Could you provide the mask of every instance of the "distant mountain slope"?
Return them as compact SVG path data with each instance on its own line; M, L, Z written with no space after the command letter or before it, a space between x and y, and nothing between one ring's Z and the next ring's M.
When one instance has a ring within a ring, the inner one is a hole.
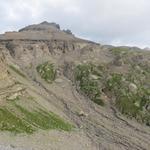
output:
M55 23L42 22L42 23L28 26L16 32L8 32L0 36L0 132L0 145L5 145L9 147L29 149L43 150L56 149L64 150L68 149L75 150L100 150L104 149L117 150L149 150L150 144L150 55L149 51L140 49L135 47L117 47L106 45L101 45L97 43L78 38L73 35L70 30L61 30L59 25Z

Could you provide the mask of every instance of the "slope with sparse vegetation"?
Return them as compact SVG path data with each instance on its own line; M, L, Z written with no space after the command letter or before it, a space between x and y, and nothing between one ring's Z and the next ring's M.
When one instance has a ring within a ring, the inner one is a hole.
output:
M50 149L95 150L104 149L117 150L121 149L144 150L149 150L150 140L150 52L134 47L117 47L106 45L102 45L89 41L77 38L72 34L68 34L59 28L57 24L53 23L44 22L42 23L29 26L17 32L9 32L0 36L0 144L4 143L9 145L13 143L20 148L22 146L28 149L27 145L32 148L37 150Z
M43 109L39 104L31 102L33 103L35 108L32 111L31 107L30 110L25 107L24 106L23 104L21 105L18 103L22 100L26 102L27 103L33 101L33 98L27 97L24 98L30 100L25 100L22 98L18 96L15 98L6 100L6 102L5 106L1 107L0 108L0 130L3 131L9 131L15 133L25 133L30 134L40 129L45 130L56 129L60 130L69 131L71 130L73 126L63 120L57 115L51 112L49 112Z

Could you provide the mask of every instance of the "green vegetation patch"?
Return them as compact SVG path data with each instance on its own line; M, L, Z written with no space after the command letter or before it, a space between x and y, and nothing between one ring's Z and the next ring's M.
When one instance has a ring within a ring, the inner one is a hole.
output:
M112 97L115 97L116 99L115 103L117 108L124 114L131 118L135 118L136 119L140 122L142 122L148 125L150 125L150 110L147 109L150 104L150 92L149 88L145 87L141 82L137 81L137 83L134 82L134 77L130 78L134 75L132 71L131 75L130 73L126 75L113 73L109 79L107 81L106 87L111 93ZM130 86L130 85L134 86L131 88L133 88L131 91ZM136 80L138 79L137 77Z
M112 53L117 56L124 56L131 53L132 51L128 49L130 48L124 47L113 47L111 50Z
M26 78L26 76L18 69L14 66L13 65L9 65L10 68L19 75L23 77L24 78Z
M101 93L99 85L99 82L98 84L100 77L101 79L101 73L97 68L97 67L91 64L81 64L83 65L78 65L75 70L75 77L76 85L80 87L80 89L83 93L85 95L94 102L99 105L104 105L104 103L100 97L101 97Z
M56 74L56 70L54 68L53 64L52 64L49 62L45 62L45 63L39 65L39 67L38 65L36 69L39 74L40 74L41 78L45 80L46 82L50 83L55 80Z
M36 111L33 111L31 112L18 105L15 106L21 111L21 112L24 116L24 119L29 123L35 127L38 128L45 130L50 129L58 129L66 131L70 131L72 129L72 125L68 124L70 123L65 123L60 117L55 114L51 112L44 111L43 109L40 109Z
M39 104L35 111L30 109L30 111L26 108L21 105L16 103L21 100L20 97L16 97L18 98L10 101L7 101L7 105L2 107L0 107L0 131L8 131L16 134L20 133L24 133L31 134L39 129L46 130L54 129L58 130L71 131L73 127L72 125L66 122L57 115L51 112L44 110Z
M6 108L4 107L5 108L0 108L0 130L3 131L8 131L16 133L26 133L30 134L34 132L34 128L29 124L25 121L15 114L14 114Z
M123 114L130 118L134 118L138 121L145 124L150 126L150 72L150 68L148 63L142 61L141 63L137 63L136 61L126 61L129 63L128 66L129 67L128 72L124 73L114 73L110 68L112 67L107 65L100 66L87 63L88 64L81 64L76 66L75 69L75 82L78 90L79 89L80 90L82 94L86 96L94 102L100 105L104 105L104 103L102 99L101 98L102 93L113 99L114 99L114 106ZM128 53L128 49L127 49L120 51L120 49L114 49L115 53Z

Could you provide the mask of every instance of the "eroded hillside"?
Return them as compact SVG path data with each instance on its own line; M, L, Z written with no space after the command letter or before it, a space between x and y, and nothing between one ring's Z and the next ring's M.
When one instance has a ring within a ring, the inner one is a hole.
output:
M0 115L0 144L5 145L14 145L11 147L20 147L26 149L30 148L44 150L52 149L73 150L79 149L99 150L103 149L120 150L148 150L150 146L150 67L150 52L133 47L121 47L105 46L92 42L77 38L68 30L61 30L58 24L44 22L43 23L26 27L17 32L10 32L0 36ZM9 136L15 133L12 138ZM20 133L22 136L19 142ZM37 142L40 138L41 142Z

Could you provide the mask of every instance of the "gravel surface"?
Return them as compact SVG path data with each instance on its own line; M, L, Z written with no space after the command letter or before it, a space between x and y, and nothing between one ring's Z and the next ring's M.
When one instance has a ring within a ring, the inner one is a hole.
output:
M0 150L34 150L31 148L26 149L22 148L18 148L13 146L6 146L0 145Z

